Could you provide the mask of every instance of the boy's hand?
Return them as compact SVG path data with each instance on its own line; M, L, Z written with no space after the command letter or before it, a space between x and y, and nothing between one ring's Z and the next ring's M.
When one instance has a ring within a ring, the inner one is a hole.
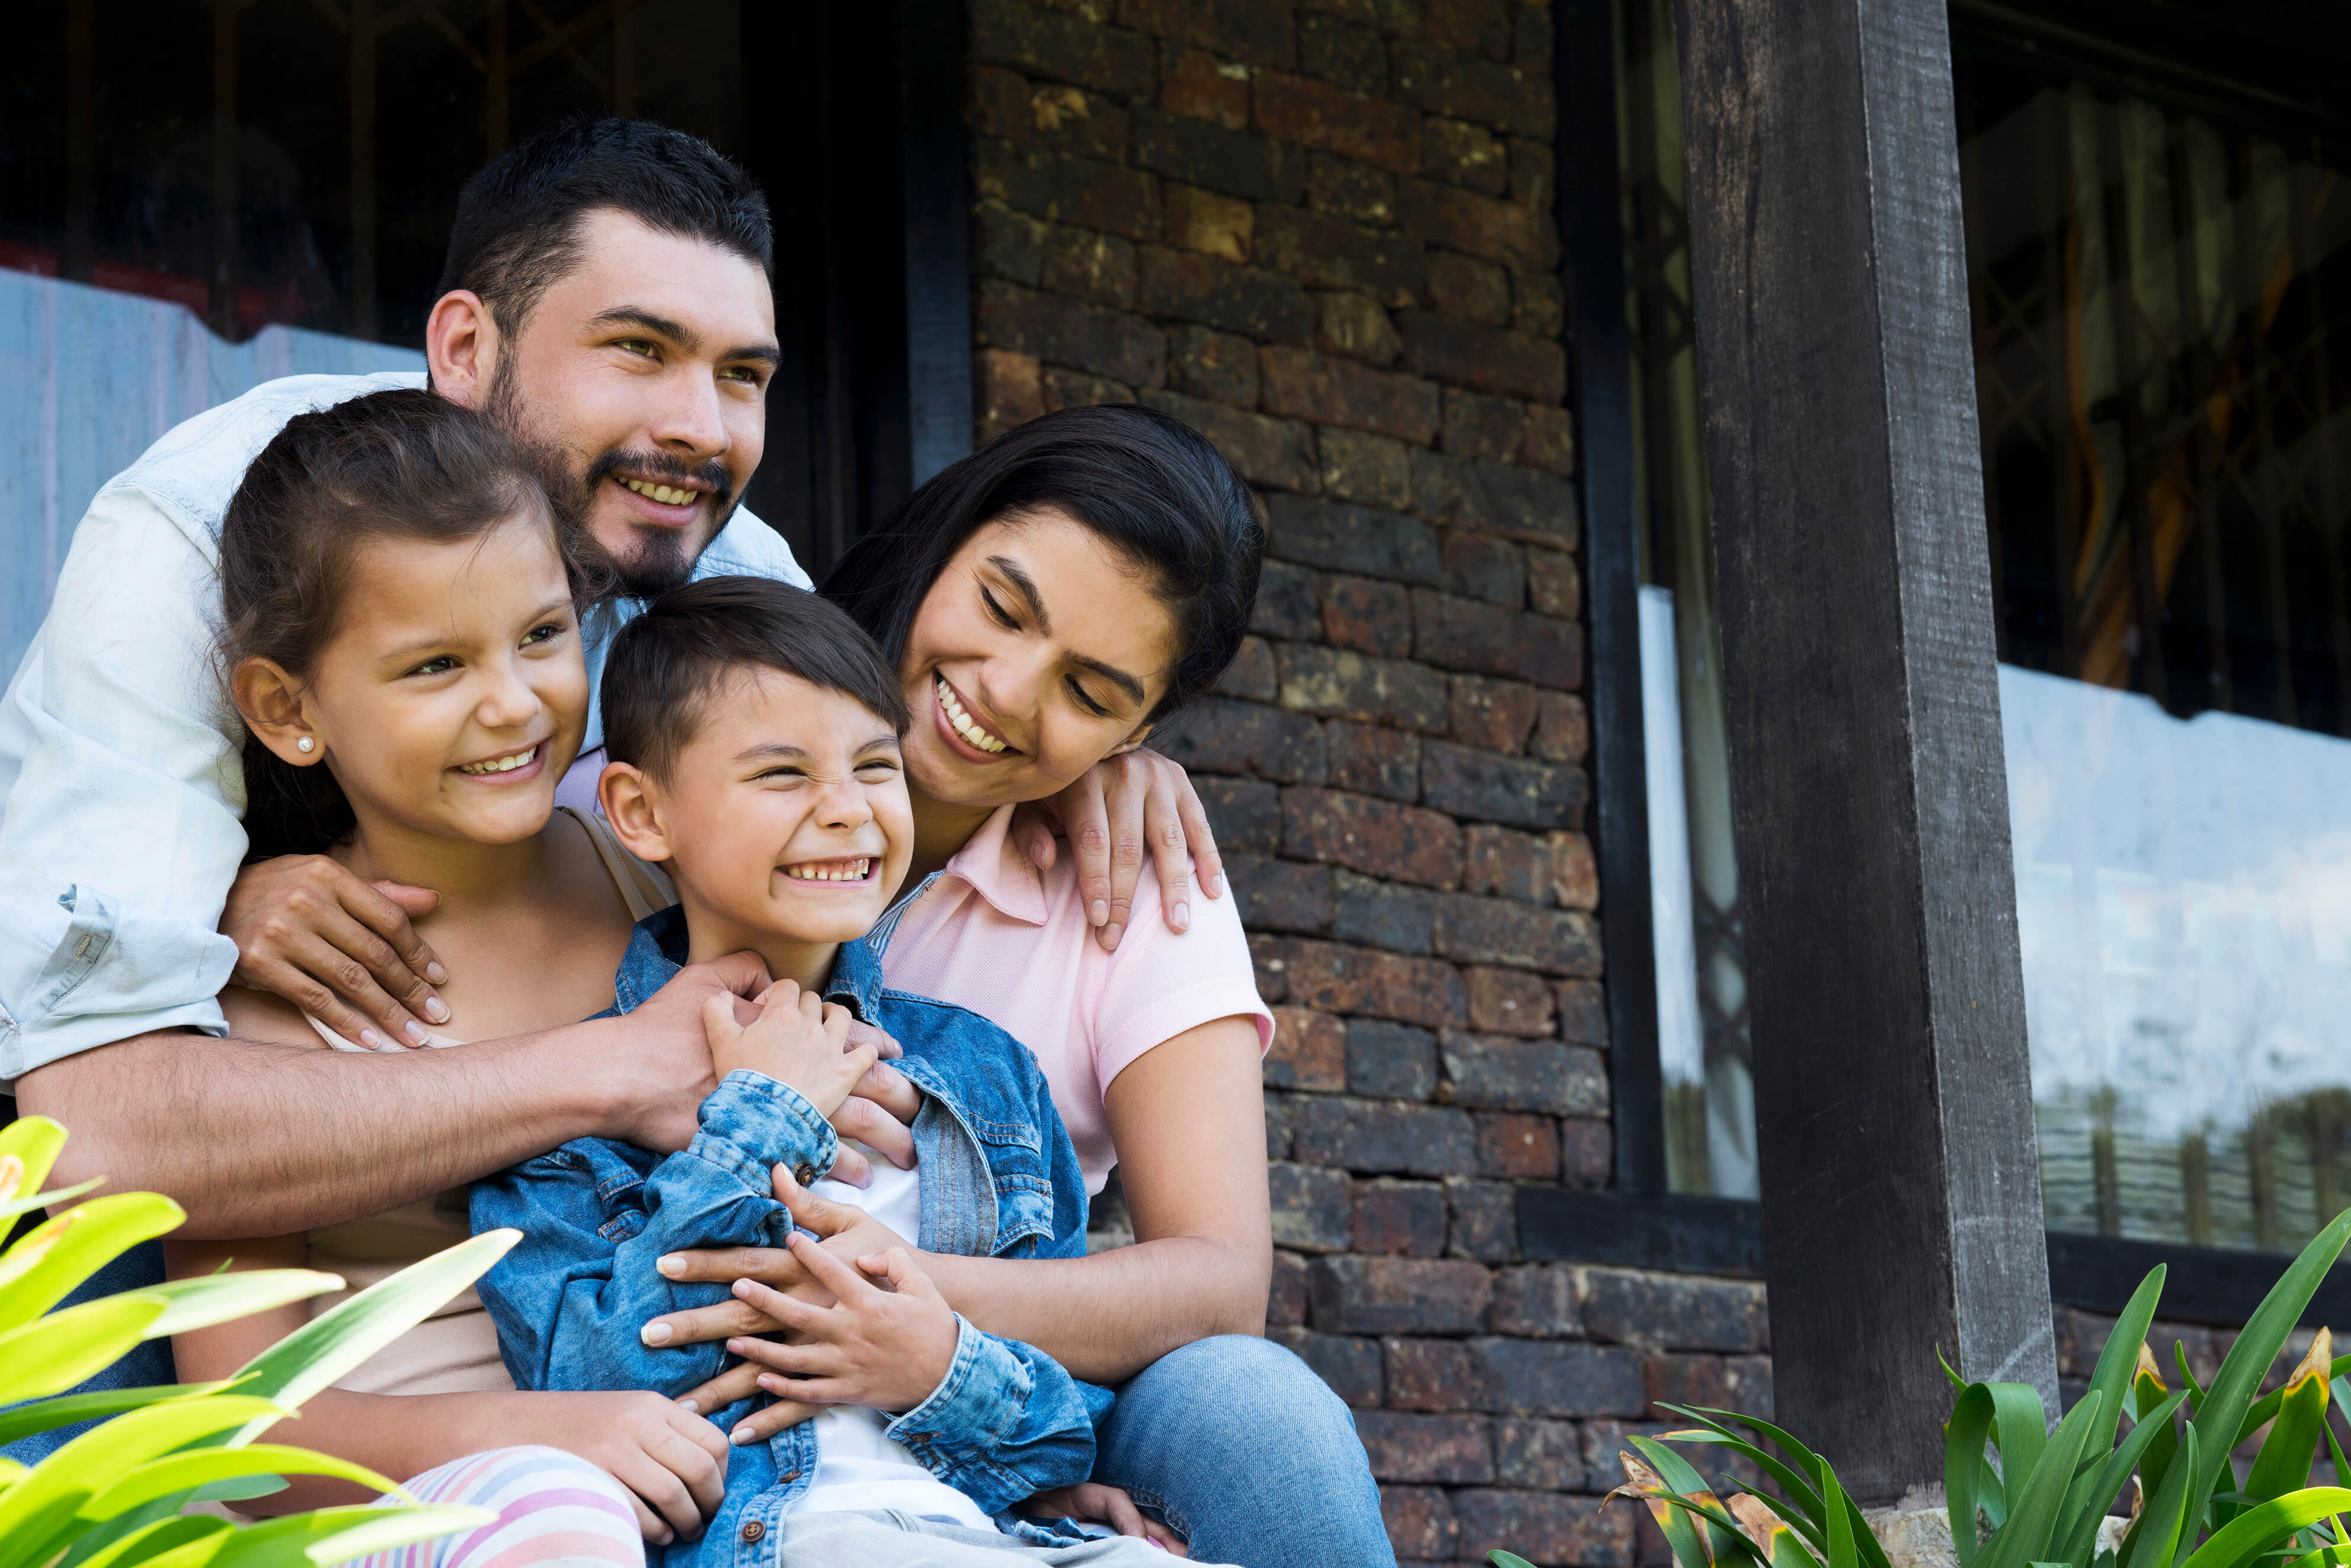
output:
M1065 1518L1081 1522L1105 1525L1126 1536L1141 1538L1179 1558L1189 1558L1186 1539L1169 1527L1142 1514L1125 1490L1101 1483L1087 1482L1041 1492L1017 1505L1014 1511L1028 1517L1050 1520Z
M877 1061L877 1047L870 1040L852 1046L847 1042L853 1015L786 978L776 982L756 999L760 1014L747 1027L736 1022L731 997L715 996L705 1003L702 1019L716 1076L739 1069L759 1072L799 1092L830 1119Z
M757 1377L759 1388L778 1397L810 1403L855 1405L901 1414L930 1397L953 1365L958 1333L956 1315L905 1248L859 1257L853 1270L831 1256L815 1240L795 1230L788 1241L794 1255L836 1299L831 1308L814 1307L748 1280L737 1281L735 1294L782 1323L799 1343L786 1344L761 1338L730 1338L727 1351L771 1369ZM757 1435L746 1425L729 1438L747 1442Z

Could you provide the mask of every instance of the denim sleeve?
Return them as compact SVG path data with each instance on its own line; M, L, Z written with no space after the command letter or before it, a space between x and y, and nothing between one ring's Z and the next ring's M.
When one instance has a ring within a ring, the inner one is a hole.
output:
M1111 1406L1109 1392L1076 1381L1061 1364L1030 1345L981 1332L957 1314L957 1344L950 1369L927 1399L891 1422L886 1436L902 1443L941 1480L972 1498L989 1514L1000 1513L1036 1492L1077 1484L1092 1473L1095 1422Z
M724 1285L672 1283L654 1265L667 1252L695 1248L778 1245L790 1229L789 1213L772 1197L769 1169L778 1163L820 1175L830 1168L838 1145L832 1128L799 1092L759 1073L730 1072L701 1106L700 1130L689 1146L640 1172L622 1146L582 1139L475 1186L472 1218L475 1230L512 1225L523 1239L480 1283L480 1292L499 1329L502 1354L518 1387L538 1390L653 1389L675 1396L716 1375L726 1361L723 1343L660 1349L643 1344L639 1332L650 1318L727 1299Z

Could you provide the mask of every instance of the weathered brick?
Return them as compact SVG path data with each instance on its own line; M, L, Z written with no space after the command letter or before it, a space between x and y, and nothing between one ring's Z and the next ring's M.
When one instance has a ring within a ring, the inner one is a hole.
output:
M1383 1522L1399 1563L1420 1561L1434 1563L1452 1559L1458 1531L1446 1491L1437 1487L1382 1486L1379 1490Z
M1359 1408L1376 1407L1380 1404L1383 1380L1381 1350L1377 1342L1368 1338L1316 1333L1301 1329L1287 1329L1266 1336L1293 1351L1348 1406Z
M1412 651L1412 606L1409 590L1399 584L1378 580L1333 573L1321 580L1320 631L1324 640L1336 646L1386 658L1410 658Z
M1291 1152L1295 1115L1291 1096L1269 1090L1262 1094L1266 1131L1267 1156L1269 1161L1288 1159Z
M1260 350L1260 397L1265 410L1322 423L1379 431L1418 444L1434 438L1440 413L1438 390L1433 383L1371 368L1343 357L1327 356L1310 350L1270 346Z
M1468 187L1489 196L1501 197L1509 189L1509 165L1503 142L1482 127L1449 118L1431 117L1424 120L1422 172L1429 178Z
M1299 1159L1364 1172L1438 1176L1473 1168L1474 1161L1472 1130L1468 1114L1457 1109L1415 1104L1318 1097L1299 1104L1292 1149Z
M1382 96L1386 92L1386 47L1376 29L1326 16L1308 16L1299 18L1297 37L1301 71L1360 94Z
M1471 191L1420 180L1400 180L1397 193L1399 228L1430 242L1502 264L1519 273L1549 271L1557 262L1557 233L1548 214L1505 200L1496 200Z
M1408 311L1399 323L1408 366L1422 375L1504 396L1556 403L1564 394L1566 360L1559 343L1509 330L1510 298L1506 275L1493 264L1456 257L1441 267L1432 257L1430 272L1432 293L1443 313Z
M1633 1435L1654 1437L1672 1428L1673 1424L1611 1419L1585 1422L1582 1428L1583 1458L1588 1480L1604 1487L1623 1479L1619 1454L1631 1448L1626 1439Z
M1040 388L1044 406L1049 412L1064 408L1134 402L1134 391L1124 383L1054 366L1045 366L1040 374Z
M1517 1255L1516 1187L1510 1184L1448 1176L1443 1183L1448 1218L1446 1249L1447 1256L1471 1258L1489 1262L1508 1262Z
M1269 1294L1268 1326L1300 1324L1306 1320L1309 1294L1306 1261L1296 1254L1277 1250L1274 1255Z
M1550 1039L1555 1029L1553 995L1551 987L1538 977L1520 970L1472 966L1465 970L1465 988L1471 1027L1475 1030L1528 1039Z
M1307 204L1312 211L1333 214L1377 227L1388 227L1395 223L1397 212L1394 176L1383 169L1316 152L1310 155L1307 183Z
M1446 1252L1447 1207L1444 1189L1437 1184L1378 1178L1355 1184L1353 1224L1347 1251L1362 1255L1436 1258Z
M1331 769L1328 783L1334 789L1409 802L1417 798L1420 737L1412 732L1331 719L1323 727Z
M1356 1426L1374 1478L1385 1481L1436 1483L1484 1482L1493 1478L1488 1421L1468 1416L1432 1416L1364 1409L1356 1413Z
M1165 242L1182 248L1208 255L1237 266L1250 261L1256 210L1252 204L1191 186L1170 183L1163 190L1163 220Z
M1510 1415L1641 1417L1647 1412L1648 1398L1642 1358L1635 1351L1610 1346L1513 1338L1486 1338L1468 1341L1479 1409Z
M1583 667L1580 629L1573 623L1421 588L1414 592L1415 657L1441 667L1520 679L1552 687L1573 687L1582 682ZM1517 729L1520 749L1536 717L1531 692L1526 695L1523 725Z
M1119 0L1120 23L1166 38L1211 48L1253 65L1287 68L1295 60L1289 6L1264 5L1261 0Z
M1567 549L1574 548L1580 528L1573 486L1557 476L1536 469L1421 450L1414 455L1414 486L1418 508L1434 518Z
M1128 133L1128 115L1113 99L1071 86L1050 82L1031 84L1012 72L983 66L975 70L975 129L983 134L1002 137L1027 145L1116 163L1124 162Z
M1340 940L1396 953L1422 956L1429 954L1433 912L1432 894L1424 889L1405 886L1340 870L1333 874L1334 910L1331 934Z
M976 138L974 154L975 194L1040 218L1079 225L1138 241L1156 239L1161 223L1158 181L1146 172L1017 146L996 139Z
M1537 718L1537 690L1522 683L1456 675L1449 681L1451 737L1459 743L1514 756L1522 752ZM1456 600L1448 607L1449 614L1458 618L1460 611L1450 608L1468 602Z
M1606 1120L1566 1118L1558 1123L1560 1155L1559 1175L1562 1186L1574 1190L1596 1190L1613 1185L1614 1155L1612 1126Z
M1527 560L1530 602L1536 612L1573 621L1581 616L1582 603L1580 571L1573 556L1552 549L1529 548Z
M985 280L979 287L979 335L987 345L1008 349L1135 385L1155 385L1161 377L1165 348L1163 335L1138 318L998 280Z
M1552 902L1552 869L1545 840L1488 824L1473 824L1464 830L1464 890L1515 899L1542 904Z
M1001 277L1034 287L1041 277L1045 224L998 201L982 201L974 211L974 270L977 276Z
M1163 319L1195 321L1255 339L1298 344L1311 340L1317 314L1303 290L1289 279L1259 268L1236 267L1200 252L1150 246L1139 252L1141 307L1146 313Z
M1646 1387L1652 1407L1648 1413L1657 1419L1675 1419L1674 1413L1662 1407L1668 1405L1724 1408L1729 1392L1721 1356L1704 1354L1650 1354L1644 1362Z
M1306 866L1255 855L1228 853L1224 861L1239 901L1240 915L1247 928L1322 936L1330 935L1333 905L1329 868ZM1273 1054L1267 1057L1268 1083L1273 1083ZM1300 1082L1294 1087L1332 1087L1325 1084ZM1281 1049L1277 1037L1276 1053Z
M1136 297L1136 250L1131 243L1113 235L1056 224L1049 228L1044 242L1041 279L1043 288L1120 309L1133 308Z
M1574 764L1583 762L1588 750L1589 728L1585 706L1581 697L1573 694L1544 691L1540 693L1536 727L1527 748L1531 755L1548 761Z
M1500 756L1431 740L1424 748L1422 778L1423 797L1432 806L1466 817L1540 829L1580 825L1586 795L1586 782L1581 769ZM1284 673L1286 704L1288 677Z
M1251 614L1250 630L1261 635L1311 641L1322 634L1322 582L1319 575L1310 570L1277 560L1262 561L1257 598Z
M1288 791L1282 802L1283 852L1294 859L1343 866L1354 871L1384 875L1426 887L1445 888L1458 884L1460 870L1459 832L1450 819L1439 813L1331 790L1302 788Z
M1552 897L1563 907L1590 911L1597 908L1598 894L1596 863L1590 841L1582 832L1560 831L1548 835L1552 878Z
M1326 14L1374 29L1388 37L1417 37L1421 22L1421 0L1297 0L1300 12Z
M1393 1409L1426 1412L1457 1411L1465 1407L1473 1385L1471 1361L1467 1348L1459 1340L1390 1337L1381 1342L1385 1373L1385 1405Z
M1527 424L1520 455L1524 462L1562 476L1574 473L1574 422L1572 414L1563 409L1531 405L1527 412Z
M1198 326L1184 326L1168 333L1167 377L1169 385L1176 391L1246 408L1254 408L1258 401L1257 346L1246 337ZM1260 600L1266 591L1261 580Z
M1609 1102L1609 1087L1604 1058L1593 1049L1546 1040L1528 1040L1447 1029L1440 1032L1439 1046L1452 1102L1474 1108L1574 1115L1605 1114Z
M1393 86L1396 96L1430 112L1486 124L1529 136L1549 138L1555 131L1555 111L1548 75L1468 56L1441 52L1435 45L1399 44L1393 53Z
M1264 778L1281 782L1320 784L1327 775L1322 728L1311 718L1276 707L1211 698L1192 713L1163 740L1164 751L1188 769Z
M1317 1258L1310 1268L1310 1293L1317 1326L1328 1332L1388 1334L1471 1334L1484 1331L1491 1288L1490 1272L1484 1266L1465 1260L1342 1257Z
M1145 106L1134 110L1131 136L1134 161L1140 166L1185 183L1258 202L1287 205L1302 199L1306 157L1302 152L1263 138Z
M1278 1246L1307 1252L1338 1252L1348 1248L1353 1204L1352 1184L1344 1172L1316 1166L1273 1161L1268 1170L1273 1242Z
M1548 273L1522 272L1513 277L1514 310L1510 323L1517 332L1541 340L1557 340L1565 329L1565 308L1563 292L1556 277Z
M1245 479L1262 485L1311 493L1319 484L1310 427L1235 409L1228 405L1154 388L1139 393L1142 402L1178 418L1209 438Z
M1610 1043L1607 1013L1603 988L1595 978L1561 980L1555 988L1562 1036L1569 1040L1606 1050Z
M1279 693L1279 678L1271 646L1262 636L1245 636L1233 662L1213 688L1216 692L1245 700L1271 703Z
M1284 997L1267 996L1268 1001L1288 998L1326 1011L1367 1015L1434 1027L1456 1022L1465 1012L1458 974L1450 964L1295 938L1252 939L1252 954L1263 953L1263 979L1279 981Z
M1412 501L1410 448L1392 436L1327 425L1318 432L1317 441L1323 493L1336 498L1390 507L1407 507Z
M1090 23L1082 19L1008 0L976 0L970 11L970 49L974 60L1013 66L1029 74L1050 77L1130 99L1150 96L1157 76L1152 40L1137 32Z
M1525 549L1519 545L1500 538L1459 528L1446 529L1443 549L1447 590L1510 610L1520 610L1526 602Z
M1722 1406L1768 1420L1773 1416L1773 1374L1770 1355L1729 1355L1723 1359L1725 1395Z
M1275 1021L1274 1040L1263 1061L1263 1081L1269 1087L1337 1092L1346 1088L1348 1025L1340 1019L1302 1008L1280 1007L1272 1009Z
M1556 166L1552 150L1548 142L1516 136L1509 141L1508 148L1510 179L1510 197L1514 204L1548 213L1553 201L1556 186Z
M1367 227L1335 215L1269 204L1259 209L1255 251L1260 262L1312 287L1360 290L1390 306L1408 306L1426 290L1426 256L1420 237L1386 229Z
M1512 1113L1479 1113L1473 1117L1479 1174L1489 1176L1545 1180L1557 1176L1561 1168L1560 1144L1557 1126L1550 1116Z
M1583 1270L1578 1281L1579 1308L1587 1331L1594 1338L1650 1350L1705 1350L1751 1354L1766 1347L1767 1320L1763 1287L1759 1283L1593 1266Z
M1219 847L1226 852L1260 852L1269 855L1280 850L1280 810L1278 788L1267 782L1197 776L1193 781Z
M1443 676L1419 664L1360 655L1349 651L1287 643L1277 649L1277 666L1280 682L1279 699L1284 706L1322 716L1396 724L1427 733L1442 733L1447 722Z
M1344 1051L1346 1089L1354 1095L1426 1102L1433 1096L1438 1079L1436 1039L1430 1030L1375 1019L1355 1019L1347 1022Z
M1500 1270L1495 1275L1492 1301L1492 1323L1497 1333L1529 1339L1578 1338L1583 1331L1576 1309L1573 1267L1563 1264L1533 1264Z
M1544 1419L1507 1417L1495 1422L1494 1436L1497 1479L1508 1485L1553 1491L1575 1491L1583 1490L1584 1474L1579 1432L1571 1423Z
M1266 497L1269 532L1268 553L1273 557L1322 569L1350 571L1396 581L1428 584L1443 580L1437 531L1424 523L1395 514L1349 505L1287 496Z
M1491 60L1507 61L1510 57L1510 29L1508 0L1425 0L1424 23L1420 37L1424 46L1480 56Z
M1547 9L1533 5L1521 5L1516 8L1513 27L1513 46L1511 58L1523 68L1537 71L1548 70L1552 60L1553 33L1552 19Z
M1347 355L1382 367L1392 363L1402 352L1402 342L1384 308L1367 296L1345 291L1317 294L1321 314L1314 347L1325 352Z
M1515 400L1490 396L1450 385L1444 392L1441 442L1447 452L1461 455L1507 460L1516 457L1524 439L1526 405Z
M1247 129L1249 115L1249 67L1223 60L1209 52L1172 44L1163 48L1158 104L1171 113L1206 120L1235 131Z
M1274 138L1402 172L1416 172L1420 165L1420 114L1411 108L1369 97L1314 78L1261 70L1253 81L1253 117L1257 130Z
M975 354L976 390L981 443L1044 413L1039 362L1034 356L1004 350L982 349Z

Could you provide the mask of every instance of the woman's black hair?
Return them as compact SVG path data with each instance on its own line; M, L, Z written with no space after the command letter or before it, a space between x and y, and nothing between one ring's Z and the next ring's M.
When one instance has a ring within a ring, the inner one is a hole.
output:
M1147 574L1154 591L1175 615L1180 646L1165 694L1148 716L1155 722L1176 712L1209 691L1236 656L1251 615L1266 538L1254 497L1226 459L1196 431L1170 416L1137 404L1073 407L1048 413L1011 430L926 481L880 528L863 535L828 576L821 588L872 635L896 667L925 594L970 535L992 519L1046 507L1058 508L1085 525Z

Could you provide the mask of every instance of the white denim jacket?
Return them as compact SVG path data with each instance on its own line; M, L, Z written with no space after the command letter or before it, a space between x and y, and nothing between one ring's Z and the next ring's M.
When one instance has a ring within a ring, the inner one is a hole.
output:
M270 382L175 427L97 494L75 533L47 616L0 702L0 1084L66 1055L162 1028L226 1033L217 998L236 959L234 945L216 931L228 890L246 847L240 754L245 730L226 701L213 653L218 612L218 535L225 508L251 461L291 416L373 392L423 384L421 371L361 376L294 376ZM697 563L695 575L755 574L810 586L780 536L739 507ZM637 609L625 601L592 612L582 632L593 689L611 635ZM587 747L601 745L601 719L591 706Z

